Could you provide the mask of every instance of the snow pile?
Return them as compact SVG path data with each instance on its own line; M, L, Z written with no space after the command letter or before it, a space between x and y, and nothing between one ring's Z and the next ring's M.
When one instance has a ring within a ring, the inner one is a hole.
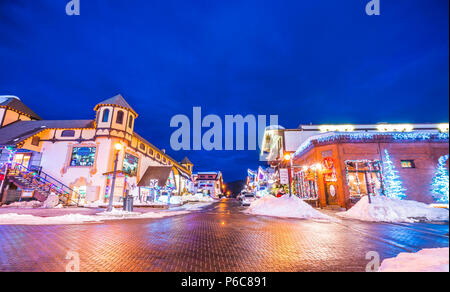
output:
M396 258L387 259L383 261L380 267L379 272L449 272L449 248L437 248L435 249L424 249L416 253L400 253Z
M365 196L354 206L349 211L338 213L339 216L352 219L358 219L363 221L380 222L416 222L420 220L435 221L449 221L449 210L433 208L426 204L409 200L402 200L384 197L384 196L371 197L372 204L369 204L368 197Z
M115 210L112 212L105 212L94 215L71 214L62 216L50 217L39 217L31 215L22 215L13 213L0 215L0 225L66 225L90 223L102 223L109 220L132 219L138 219L161 218L173 216L182 215L189 213L188 211L153 212L143 213L126 212L119 210Z
M204 203L210 202L214 202L214 199L209 196L205 195L201 193L198 193L194 195L186 195L182 196L183 201L186 202L206 202Z
M173 205L181 205L183 202L181 196L171 196L170 199L170 204ZM163 195L158 198L158 202L165 204L168 204L169 198L167 195Z
M48 208L46 209L55 208L59 208L61 207L59 201L59 196L53 193L51 193L47 198L45 202L43 203L42 208Z
M6 214L0 215L0 225L52 225L73 224L77 224L95 222L101 222L102 218L94 216L83 215L77 214L71 214L62 216L50 217L39 217L31 215L22 215L13 213L11 214Z
M319 219L332 220L334 219L316 210L308 204L303 201L297 197L293 196L286 195L280 198L277 198L273 196L266 196L253 202L250 206L245 212L249 214L270 216L279 217L293 218L306 219Z
M42 207L42 203L38 201L26 201L22 202L15 202L8 205L5 205L1 207L7 208L11 208L26 209L38 208Z

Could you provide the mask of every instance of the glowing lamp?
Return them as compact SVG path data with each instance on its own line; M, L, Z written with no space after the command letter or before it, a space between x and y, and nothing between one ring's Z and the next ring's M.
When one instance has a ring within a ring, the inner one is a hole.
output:
M291 155L289 154L285 154L284 157L285 162L286 161L290 161L291 159Z
M123 149L123 145L121 143L117 143L115 144L115 148L117 151L121 151Z

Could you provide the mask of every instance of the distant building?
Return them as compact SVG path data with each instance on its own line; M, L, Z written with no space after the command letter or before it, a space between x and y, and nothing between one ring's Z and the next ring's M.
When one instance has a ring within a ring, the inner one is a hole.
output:
M218 172L199 172L193 175L193 183L194 181L195 192L199 193L199 192L210 195L217 198L223 194L224 187L222 174L219 170Z
M291 167L292 191L298 196L306 200L315 201L321 206L339 206L345 208L349 208L363 196L370 194L376 196L384 193L382 164L385 160L384 150L388 150L406 189L407 198L428 203L432 201L430 187L437 163L439 158L449 153L449 124L377 124L375 125L351 125L301 126L297 129L269 129L265 131L261 157L267 160L269 165L277 171ZM292 165L284 159L285 154L289 154L292 158Z
M134 131L135 121L138 117L137 113L120 94L95 105L95 120L43 120L16 97L0 97L0 171L2 202L15 200L20 198L31 197L42 200L52 191L67 201L78 202L107 201L111 193L115 154L118 153L117 179L114 189L114 200L119 202L126 193L137 196L150 190L175 195L180 195L187 190L191 179L193 165L187 158L179 163L139 135ZM118 152L114 147L119 143L124 148Z

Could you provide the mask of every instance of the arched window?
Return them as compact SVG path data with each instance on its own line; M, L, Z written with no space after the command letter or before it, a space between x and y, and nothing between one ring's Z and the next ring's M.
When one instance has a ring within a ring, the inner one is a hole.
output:
M123 124L124 116L124 112L122 111L118 111L116 121L117 124Z
M129 117L128 128L131 128L129 129L133 128L133 120L134 122L133 117L131 114Z
M102 123L108 122L109 118L110 111L109 109L105 109L103 112L102 122L104 122Z

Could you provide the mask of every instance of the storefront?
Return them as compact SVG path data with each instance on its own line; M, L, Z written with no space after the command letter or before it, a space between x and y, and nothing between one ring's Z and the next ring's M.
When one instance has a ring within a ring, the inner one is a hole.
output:
M292 162L293 193L305 200L318 200L320 207L333 206L344 208L350 208L364 196L378 196L386 194L386 187L384 183L386 162L391 163L396 170L405 190L405 195L409 199L427 203L432 203L431 185L439 158L448 153L448 134L398 134L394 133L380 134L363 134L351 133L346 134L336 133L335 136L329 135L324 139L310 140L295 153ZM357 139L360 135L364 139ZM391 155L386 157L386 152Z

